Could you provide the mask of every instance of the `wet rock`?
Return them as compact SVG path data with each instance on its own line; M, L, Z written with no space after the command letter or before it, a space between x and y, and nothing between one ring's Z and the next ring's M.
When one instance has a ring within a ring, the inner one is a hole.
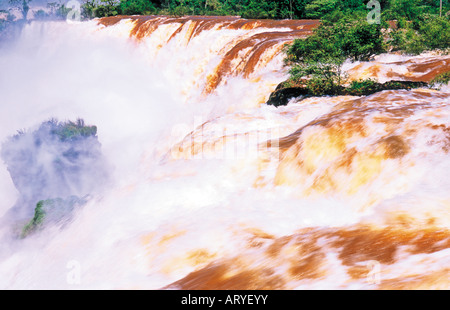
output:
M36 205L34 216L23 228L21 234L21 238L24 238L33 233L43 229L45 227L52 224L58 224L63 225L69 221L72 215L72 212L75 207L84 205L87 201L86 199L75 196L71 196L65 199L57 198L48 199L39 201Z
M285 87L281 86L284 84L279 84L276 89L270 96L266 104L271 105L278 107L278 106L287 105L290 99L302 96L306 96L310 93L306 87Z
M355 81L347 87L336 87L333 93L328 93L324 95L329 96L349 95L354 96L366 96L385 90L395 90L404 89L408 90L417 88L428 87L428 83L419 81L390 81L383 83L379 83L372 80L365 80L363 81ZM286 81L279 84L275 90L270 96L266 104L270 105L279 106L287 105L292 98L303 97L309 97L314 96L308 88L307 85L291 86L291 84Z
M73 196L82 197L94 193L103 186L108 177L108 167L101 151L101 145L97 137L97 126L87 126L83 120L60 122L53 119L42 123L36 130L20 131L2 144L0 155L6 166L19 195L17 202L9 211L17 220L32 218L37 203L55 197L68 197Z

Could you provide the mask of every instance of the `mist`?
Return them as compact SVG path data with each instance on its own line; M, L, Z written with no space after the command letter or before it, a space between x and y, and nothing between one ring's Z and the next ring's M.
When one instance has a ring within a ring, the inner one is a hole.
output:
M399 266L403 271L400 281L422 268L448 269L448 249L434 233L420 238L424 252L408 252L407 248L416 248L413 236L421 236L424 228L447 238L440 230L448 226L448 127L448 93L426 89L381 92L367 97L326 97L294 98L284 107L264 104L272 91L288 77L282 51L284 27L266 28L252 22L232 24L213 18L204 20L163 17L115 18L77 23L59 22L27 22L17 37L0 49L0 287L9 289L124 288L160 289L177 282L193 287L212 283L264 287L268 283L284 288L311 287L342 288L368 287L364 277L354 278L351 270L360 270L366 259L379 260L387 277L396 278ZM376 72L387 75L386 64L375 62ZM392 258L385 264L377 245L386 243L381 252ZM244 78L242 69L253 63L255 69ZM269 32L270 47L264 48L263 32ZM367 73L364 67L353 73L359 77ZM402 59L406 74L411 59ZM133 35L136 25L143 36ZM308 277L309 267L318 277ZM208 85L217 85L205 96ZM220 76L220 84L208 83ZM427 58L417 58L418 63L427 63ZM423 258L431 263L414 264ZM201 276L191 280L197 270Z
M147 61L139 54L133 52L126 38L111 37L107 35L92 37L92 24L88 23L70 27L64 22L39 23L35 22L25 26L20 36L8 46L0 50L0 85L1 101L0 124L0 139L3 144L20 130L31 132L37 129L43 123L53 118L62 122L71 121L81 118L89 125L96 126L98 142L101 146L103 164L109 167L111 176L109 186L113 187L133 177L142 156L149 156L157 144L159 135L169 132L171 127L181 120L183 108L177 94L164 89L164 79L147 65ZM55 173L40 172L43 176L37 179L29 178L28 182L40 184L28 188L29 193L23 193L25 186L17 192L8 172L6 163L2 162L0 176L1 191L0 214L4 214L18 199L22 198L29 203L42 199L77 193L83 195L89 192L89 188L93 189L93 184L106 183L95 170L87 167L78 181L84 188L72 193L69 189L61 189L61 179L50 180L51 176L55 177ZM62 148L57 144L46 144L46 153L40 153L40 162L46 156L53 160L49 154L52 148ZM20 142L25 149L35 148L33 139L23 137ZM29 177L26 165L23 162L23 181ZM44 179L48 181L48 187L42 185ZM46 164L42 166L49 170L52 165ZM9 158L10 170L13 158ZM41 138L48 142L49 138ZM30 210L24 214L30 215Z

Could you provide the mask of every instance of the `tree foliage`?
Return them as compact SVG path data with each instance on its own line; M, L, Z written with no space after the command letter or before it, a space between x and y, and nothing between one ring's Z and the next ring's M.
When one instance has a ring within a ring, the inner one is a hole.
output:
M367 4L369 0L350 0L346 1L328 0L82 0L82 16L87 19L89 18L119 15L145 15L154 14L179 16L184 15L229 15L261 19L267 18L274 19L320 19L338 13L348 15L361 13L367 15L368 11ZM424 14L438 14L440 0L379 0L384 20L417 20ZM30 0L3 0L8 2L17 10L28 12ZM442 0L444 16L450 9L450 0ZM52 1L60 6L64 3ZM37 18L42 18L42 11Z
M398 51L409 54L418 54L428 50L445 50L450 48L450 25L449 16L445 15L440 18L432 1L410 0L386 0L383 4L385 9L382 15L380 24L371 24L366 21L367 9L363 11L360 1L350 1L343 3L332 0L312 0L305 6L307 16L321 17L321 25L315 30L313 34L305 39L297 39L286 50L286 63L291 66L289 84L307 88L309 94L315 95L334 94L342 93L346 78L342 70L343 61L365 61L370 60L372 56L389 51ZM345 92L360 93L367 93L381 88L374 80L351 82ZM392 29L387 22L394 18L397 26ZM382 87L398 87L393 84ZM444 2L444 8L448 6L448 2ZM349 7L355 8L353 12Z
M302 81L313 95L332 94L337 93L345 81L345 77L342 71L342 65L348 59L355 61L362 61L369 60L371 56L381 53L385 51L381 29L380 25L367 23L364 19L357 15L350 15L335 21L335 16L332 16L332 21L326 20L316 29L312 35L304 39L297 39L288 47L287 52L286 63L291 65L291 79L295 81Z
M426 14L417 19L412 22L407 22L399 24L397 29L394 30L389 33L389 39L388 43L392 51L400 51L409 54L419 54L427 50L436 50L434 49L447 50L450 48L450 16L444 16L440 17L436 15Z
M21 238L24 238L31 234L36 232L42 229L47 225L55 224L59 224L63 225L71 218L73 209L80 206L84 205L87 201L85 199L75 196L71 196L65 199L59 198L55 198L40 200L36 205L33 218L23 227L21 234Z
M11 9L15 9L19 11L22 15L22 19L25 20L27 20L27 16L30 9L30 7L29 5L32 0L9 0L9 4L11 5Z
M155 4L149 1L145 0L125 0L121 1L118 7L118 12L120 12L120 14L127 15L132 15L143 14L148 15L152 14L156 12L156 9Z

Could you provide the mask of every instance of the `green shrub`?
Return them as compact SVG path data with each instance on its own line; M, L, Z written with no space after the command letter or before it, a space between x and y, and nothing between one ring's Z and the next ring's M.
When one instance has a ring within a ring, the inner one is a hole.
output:
M25 237L37 229L41 227L42 227L45 217L46 211L45 213L44 206L53 204L53 200L42 200L37 203L35 210L35 213L33 218L29 223L25 225L22 231L22 237Z
M379 54L384 52L383 39L381 32L381 26L369 24L365 21L359 21L346 25L345 33L342 37L342 49L345 56L353 60L365 61L369 60L372 55Z
M449 83L450 81L450 71L447 72L443 73L442 73L433 78L430 82L430 84L433 88L437 88L439 89L441 85L445 85Z
M69 121L65 123L56 123L52 124L53 126L51 133L59 137L60 140L63 141L74 140L91 136L95 136L97 132L97 126L87 126L82 119L79 119L75 122Z
M319 19L323 16L331 12L336 8L338 1L339 0L314 0L305 5L305 14L306 18L315 19Z
M403 52L407 54L415 55L419 54L423 52L427 49L424 39L416 30L409 28L405 29L399 29L395 30L390 33L389 43L392 51L399 51Z
M42 200L39 201L36 205L34 216L22 229L21 237L24 238L31 234L44 228L45 225L53 223L60 223L66 220L70 219L71 213L76 205L82 205L86 203L87 200L81 199L75 196L72 196L66 199L57 198Z
M334 95L339 95L340 93L341 88L339 84L333 79L328 79L320 77L313 77L306 82L306 87L307 89L309 94L313 96Z
M100 3L95 7L94 12L95 16L98 17L103 17L114 16L119 14L119 6L118 8L119 3L115 0L99 0Z
M244 8L240 15L242 18L257 19L265 19L269 18L272 19L277 18L278 14L278 6L277 2L267 1L250 0L250 1Z
M296 39L287 51L287 61L295 62L310 61L319 61L326 62L330 59L336 60L337 59L345 60L347 58L354 60L368 60L372 55L379 54L385 51L380 25L370 24L364 19L357 15L353 16L348 15L336 22L327 21L316 28L313 34L305 39Z
M385 51L380 25L374 25L370 24L358 14L346 15L337 21L334 21L335 18L340 18L341 14L330 14L325 21L317 28L312 35L304 39L296 39L286 50L287 55L285 60L287 64L291 65L290 75L292 79L297 80L304 78L308 79L306 86L311 94L316 95L321 95L328 94L332 95L339 94L345 81L345 77L342 71L342 66L345 60L349 59L353 61L362 61L369 60L371 56Z
M88 126L80 119L75 122L58 122L55 118L43 123L33 130L21 130L15 135L8 138L1 146L0 158L5 165L18 193L16 208L28 212L34 210L36 202L52 197L67 197L71 195L78 195L82 196L90 194L103 187L105 182L108 178L108 168L101 150L101 145L96 134L97 130L96 126Z
M450 48L450 21L448 16L443 17L436 17L431 19L426 23L422 24L419 31L422 35L425 43L428 49L446 49Z
M438 49L445 50L450 48L450 21L448 16L442 17L425 14L411 23L407 23L402 27L390 32L388 42L392 51L400 51L409 54L419 54L427 50L433 50Z
M156 12L156 8L154 4L152 2L145 0L121 0L119 4L118 9L119 14L124 15L133 15L144 14L148 15L152 14Z
M348 85L347 91L353 95L357 95L358 96L376 92L378 89L378 85L379 85L376 80L370 79L366 79L364 80L352 81L349 86Z

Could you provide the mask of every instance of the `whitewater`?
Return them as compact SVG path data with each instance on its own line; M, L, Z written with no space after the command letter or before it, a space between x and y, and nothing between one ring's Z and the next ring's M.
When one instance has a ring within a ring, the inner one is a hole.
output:
M75 209L70 220L62 225L51 225L25 238L18 237L18 232L33 216L34 210L27 207L12 213L19 195L5 162L0 165L0 289L410 289L450 289L450 182L446 173L450 168L450 88L384 91L368 96L292 98L287 105L276 108L265 103L278 84L287 78L289 68L284 65L284 46L296 38L308 36L318 23L310 20L271 21L241 19L237 17L206 17L122 16L79 22L32 22L26 25L17 39L0 50L0 143L20 131L37 129L41 123L53 118L63 121L83 119L86 124L97 126L97 135L108 172L107 178L88 171L81 176L82 183L95 185L86 204ZM416 56L385 54L370 62L345 63L350 79L373 77L383 82L391 79L429 82L435 75L450 70L450 56L429 53Z

